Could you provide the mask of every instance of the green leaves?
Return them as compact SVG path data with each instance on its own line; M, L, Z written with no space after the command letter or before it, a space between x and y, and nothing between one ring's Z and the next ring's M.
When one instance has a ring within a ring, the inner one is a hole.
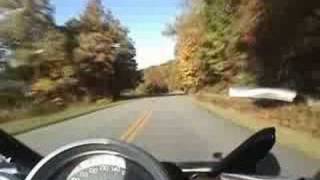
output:
M62 61L66 60L66 53L68 52L65 52L66 46L66 36L61 32L55 29L51 29L46 33L44 38L36 44L36 47L39 49L35 52L38 52L38 57L39 57L44 61L53 61L51 62L58 61Z
M12 12L18 9L23 8L23 0L0 0L0 10L6 12L10 11ZM10 12L9 16L11 14Z
M0 8L4 9L8 12L7 15L3 21L1 21L0 32L0 38L12 47L20 46L26 43L32 42L36 42L37 40L41 39L43 35L47 29L53 26L52 14L52 10L48 1L46 0L27 0L23 1L19 0L0 0Z
M16 75L11 77L22 79L29 83L32 91L32 97L38 102L53 102L57 99L67 102L87 96L94 98L117 96L124 89L135 87L138 79L137 66L135 59L135 48L133 43L128 36L128 30L120 25L119 20L115 19L109 11L105 11L100 0L90 0L86 9L79 19L73 18L63 27L55 25L52 16L53 10L48 0L0 0L0 11L13 11L6 18L0 22L0 38L14 53L15 64L19 66L10 71Z
M181 15L177 18L177 22L175 24L175 29L177 36L177 44L176 48L177 56L177 79L180 79L181 88L185 90L194 89L196 90L208 85L213 85L209 83L217 83L230 78L224 78L234 73L227 72L233 69L229 58L228 60L229 41L233 35L232 30L232 23L234 10L239 3L234 0L213 0L215 1L205 0L201 1L197 0L185 1L187 2Z
M135 60L133 59L135 55L135 49L131 41L127 35L128 30L120 26L119 21L114 18L110 12L105 12L100 0L90 0L84 13L81 17L79 23L72 23L76 25L78 24L80 29L79 34L79 44L74 53L74 61L76 62L77 70L76 74L78 74L80 84L85 87L90 94L96 96L103 96L107 95L118 96L121 90L134 87L137 80L137 66ZM120 46L115 46L116 44Z

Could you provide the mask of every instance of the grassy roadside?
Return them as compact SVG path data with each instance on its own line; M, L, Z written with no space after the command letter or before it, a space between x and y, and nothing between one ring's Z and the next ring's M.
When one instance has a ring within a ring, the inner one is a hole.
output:
M194 98L194 103L199 106L206 109L210 112L225 118L232 121L236 124L256 131L263 128L273 126L277 128L277 141L281 144L290 148L292 148L302 152L307 155L313 158L320 159L320 138L316 137L309 133L302 131L295 130L281 125L275 121L270 121L263 119L257 119L257 117L249 113L244 112L230 107L224 107L213 103L208 100L204 100L196 96ZM210 99L215 97L207 97Z
M74 118L95 112L101 110L119 105L126 102L126 100L122 100L120 101L109 103L111 102L109 102L97 104L77 104L68 108L64 110L53 114L34 117L31 118L12 121L0 124L0 129L2 129L9 133L9 134L16 135L36 129L42 127L68 120Z

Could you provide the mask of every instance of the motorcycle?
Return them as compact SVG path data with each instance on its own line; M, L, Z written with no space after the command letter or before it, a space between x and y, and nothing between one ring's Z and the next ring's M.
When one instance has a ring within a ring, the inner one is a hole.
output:
M270 151L276 142L276 137L275 128L266 128L256 133L231 152L231 153L223 158L221 153L214 153L214 160L206 162L160 162L142 149L131 144L108 139L98 139L81 141L64 146L44 157L34 151L13 137L3 131L0 131L0 180L90 180L192 180L205 180L210 179L233 180L254 180L287 179L283 177L259 176L264 174L259 174L257 167L258 163L265 160L270 155Z

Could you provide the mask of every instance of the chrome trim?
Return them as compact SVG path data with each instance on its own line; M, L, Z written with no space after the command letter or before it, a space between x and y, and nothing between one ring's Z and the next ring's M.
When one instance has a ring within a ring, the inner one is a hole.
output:
M212 171L212 169L210 168L186 168L181 170L183 171L181 172L195 172L208 173Z

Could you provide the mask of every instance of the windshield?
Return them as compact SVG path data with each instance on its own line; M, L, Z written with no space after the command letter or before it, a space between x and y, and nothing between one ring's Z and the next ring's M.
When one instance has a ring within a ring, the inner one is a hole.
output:
M213 160L212 155L218 152L225 156L257 130L268 127L276 126L278 141L272 152L274 166L272 175L295 177L314 177L318 172L320 165L320 108L319 104L320 70L320 33L320 3L316 0L305 1L293 0L0 0L0 128L13 135L36 151L44 155L63 145L79 140L95 138L112 138L135 144L149 152L161 161L192 162Z

